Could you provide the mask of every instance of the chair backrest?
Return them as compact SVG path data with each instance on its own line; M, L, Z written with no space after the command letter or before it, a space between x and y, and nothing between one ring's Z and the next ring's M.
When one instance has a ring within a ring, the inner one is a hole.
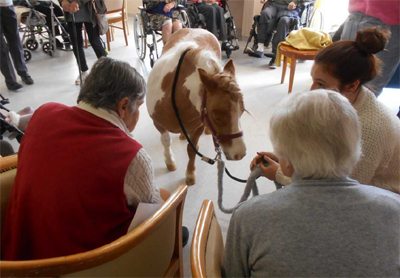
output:
M107 13L119 12L120 11L124 10L125 6L125 0L104 0L104 2L107 8Z
M212 201L208 200L204 200L197 220L192 242L190 254L191 268L193 277L221 277L221 271L223 260L224 244L221 229L215 214Z
M124 276L157 277L168 276L183 277L182 246L182 215L185 197L187 192L187 186L180 186L168 199L155 214L125 235L110 243L93 250L68 256L37 260L17 261L0 261L0 276L37 276L102 277L120 277Z
M1 222L3 222L8 204L9 198L16 174L17 169L17 162L18 158L17 155L10 155L12 156L0 157L0 190L1 212ZM3 225L0 226L3 227Z

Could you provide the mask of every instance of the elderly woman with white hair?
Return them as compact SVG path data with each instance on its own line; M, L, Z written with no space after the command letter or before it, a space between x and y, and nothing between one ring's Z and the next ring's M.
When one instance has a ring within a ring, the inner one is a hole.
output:
M374 186L363 185L349 177L361 154L360 126L357 113L348 100L338 93L327 90L318 90L311 92L292 94L274 112L270 122L271 141L283 172L293 180L292 185L272 193L259 196L242 203L235 211L231 219L227 236L223 273L227 277L273 277L278 276L291 277L366 276L391 277L400 275L398 256L400 232L400 199L397 194Z

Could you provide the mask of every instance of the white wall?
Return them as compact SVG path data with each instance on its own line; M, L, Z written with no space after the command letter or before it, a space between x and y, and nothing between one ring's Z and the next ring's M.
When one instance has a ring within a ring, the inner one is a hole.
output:
M128 9L128 14L133 15L137 13L138 11L138 6L141 6L142 4L142 0L124 0L127 1Z

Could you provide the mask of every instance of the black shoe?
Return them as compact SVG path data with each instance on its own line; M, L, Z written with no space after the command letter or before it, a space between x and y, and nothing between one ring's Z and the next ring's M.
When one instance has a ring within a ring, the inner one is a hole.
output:
M255 50L252 48L247 48L247 54L252 57L261 58L263 58L264 54L263 52L256 50Z
M8 90L13 91L17 91L23 87L22 85L16 82L11 82L13 83L6 83L6 85L8 89Z
M64 47L65 45L65 50L72 50L72 46L70 42L65 42Z
M234 46L231 44L229 43L231 42L223 42L221 45L221 50L224 51L232 51L234 50Z
M182 226L182 246L185 247L188 242L189 238L189 231L187 227L186 226Z
M269 68L272 69L276 69L276 66L275 61L276 57L274 56L273 56L270 61L268 65Z
M56 48L61 49L65 48L64 47L64 45L60 40L56 39Z
M273 58L275 57L275 54L273 53L266 53L264 54L266 57Z
M30 75L26 74L26 75L21 76L22 81L26 84L29 85L35 84L34 83L34 82Z

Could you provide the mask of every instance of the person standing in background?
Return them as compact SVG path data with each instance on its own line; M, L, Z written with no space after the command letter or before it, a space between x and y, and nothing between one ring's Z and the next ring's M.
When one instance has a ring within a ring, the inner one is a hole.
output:
M343 40L354 40L358 31L370 27L377 27L391 32L391 36L384 50L380 51L376 55L382 62L382 69L381 74L377 75L374 79L364 85L368 88L377 96L381 93L383 88L387 85L395 73L397 68L400 64L400 1L396 0L349 0L349 15L344 24L340 39Z
M65 13L65 17L68 25L68 31L70 35L73 47L73 51L76 59L80 67L81 75L79 75L75 81L75 85L81 85L81 76L83 82L88 73L88 67L83 47L82 27L84 26L88 36L89 41L97 57L107 56L107 54L102 43L96 22L96 18L95 14L92 10L92 0L58 0ZM99 13L105 13L106 8L103 0L94 0Z
M25 63L22 44L19 35L16 15L12 0L0 0L0 67L6 83L7 88L12 91L16 91L22 88L21 84L17 82L16 76L9 55L10 54L16 71L24 83L31 86L34 82L30 75L28 74L28 70Z

